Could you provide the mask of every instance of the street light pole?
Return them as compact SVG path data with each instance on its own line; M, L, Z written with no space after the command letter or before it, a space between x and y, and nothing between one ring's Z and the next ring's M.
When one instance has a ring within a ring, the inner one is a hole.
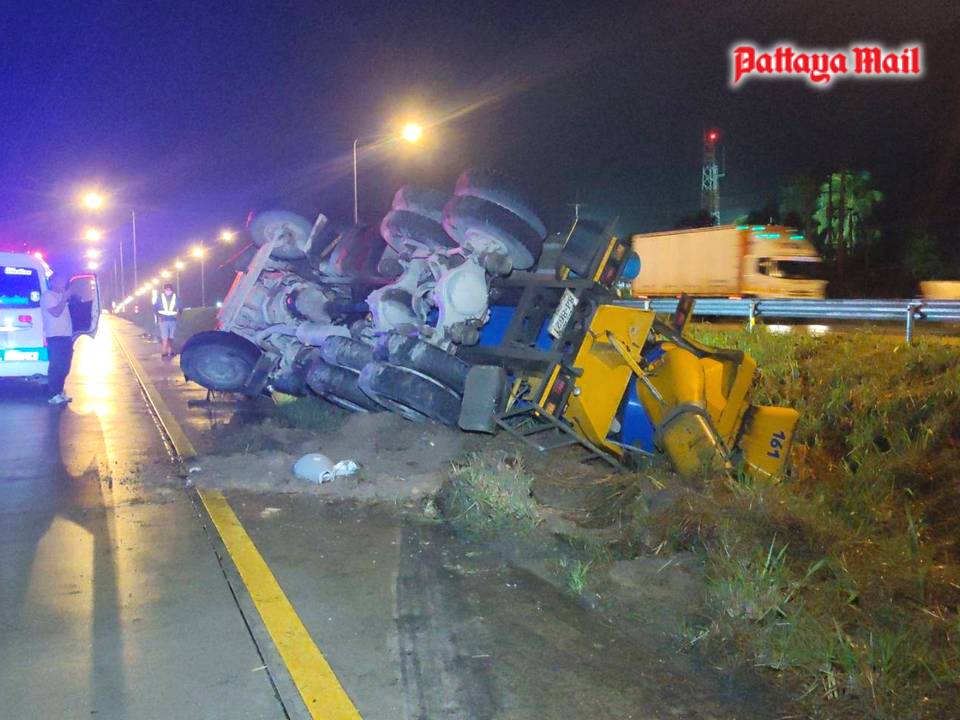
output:
M358 163L357 159L359 136L353 142L353 192L354 206L353 210L354 222L355 225L359 223L358 212Z
M353 211L354 224L359 224L358 191L358 145L361 137L356 137L353 142L352 151L353 185L353 194L354 206ZM423 132L423 128L419 123L411 122L407 122L403 127L399 134L398 138L410 144L417 144L420 140ZM389 135L362 136L367 139L372 139L376 141L388 139L392 136Z
M132 236L133 258L134 286L138 285L138 274L137 251L136 226L136 217L135 210L131 209Z

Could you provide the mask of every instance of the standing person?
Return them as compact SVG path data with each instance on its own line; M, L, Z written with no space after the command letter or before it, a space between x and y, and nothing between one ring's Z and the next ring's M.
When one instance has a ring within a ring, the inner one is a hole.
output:
M43 327L47 345L49 362L48 371L48 388L50 395L48 402L54 405L61 405L71 402L72 399L64 394L64 384L71 368L73 353L73 330L72 321L68 306L70 295L67 291L69 281L68 277L60 273L54 273L48 283L48 289L41 296L41 304Z
M163 358L172 358L174 354L172 344L178 316L180 312L179 300L171 283L166 283L158 297L154 307L156 315Z

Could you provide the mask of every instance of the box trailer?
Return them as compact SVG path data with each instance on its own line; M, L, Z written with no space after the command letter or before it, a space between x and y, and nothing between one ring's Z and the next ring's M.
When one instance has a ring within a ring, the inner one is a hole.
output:
M640 296L675 296L682 293L703 297L824 298L827 284L823 278L822 259L811 243L795 230L781 226L765 225L728 225L632 235L632 247L641 259L641 271L632 283L633 294Z

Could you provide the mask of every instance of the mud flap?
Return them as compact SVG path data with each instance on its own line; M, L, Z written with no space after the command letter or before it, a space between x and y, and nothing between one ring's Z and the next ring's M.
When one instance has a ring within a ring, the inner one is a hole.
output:
M460 428L466 431L480 432L492 434L496 432L498 415L505 409L509 387L506 371L503 367L488 365L478 365L470 368L466 378L458 424Z
M268 353L264 353L258 360L244 386L242 391L245 396L253 398L257 397L263 393L267 385L270 376L276 365L276 359Z

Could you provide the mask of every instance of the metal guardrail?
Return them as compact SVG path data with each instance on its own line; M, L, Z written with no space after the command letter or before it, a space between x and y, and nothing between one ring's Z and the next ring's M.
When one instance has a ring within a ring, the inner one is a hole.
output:
M905 324L905 334L907 342L911 342L915 323L927 323L960 322L960 301L909 299L737 299L702 298L694 302L693 315L705 316L746 318L751 326L759 319L773 319L822 321L839 320L900 322ZM670 298L640 300L619 300L615 304L653 310L659 313L673 313L679 300Z

